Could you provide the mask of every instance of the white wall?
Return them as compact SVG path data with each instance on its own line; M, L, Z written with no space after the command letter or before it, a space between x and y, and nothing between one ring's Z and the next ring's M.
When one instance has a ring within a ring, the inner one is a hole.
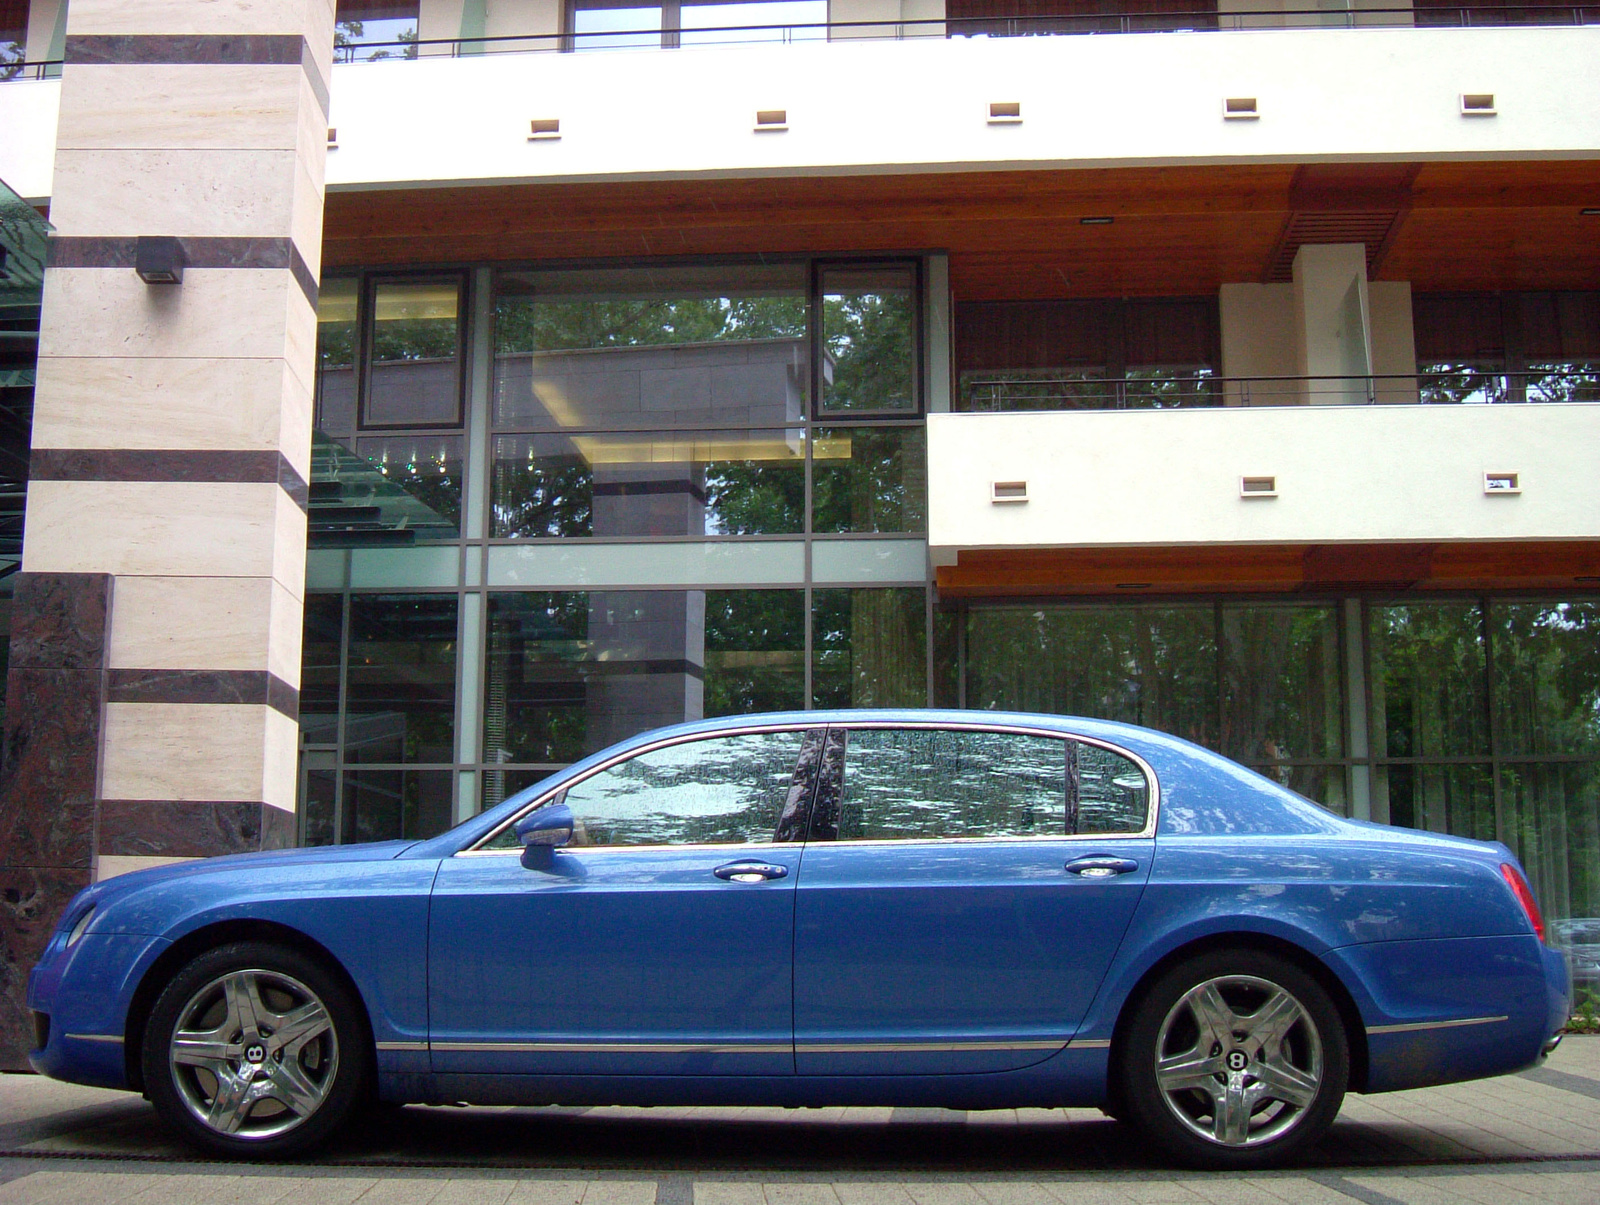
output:
M507 54L339 65L334 70L332 119L341 143L327 160L330 189L457 183L872 172L1375 159L1584 158L1600 155L1600 90L1592 86L1593 64L1600 61L1600 25L1580 28L1297 30L1098 37L862 41L537 55ZM48 187L54 96L15 82L0 87L0 175L33 197ZM1499 117L1460 117L1459 94L1495 92ZM1222 121L1223 99L1256 96L1263 116L1257 121ZM787 109L788 133L752 133L756 109ZM527 122L533 116L561 119L561 140L529 143ZM991 101L1021 102L1022 125L988 126Z
M1417 364L1416 359L1411 282L1368 282L1372 345L1372 371L1377 378L1404 376L1407 380L1375 382L1376 401L1386 403L1415 403L1419 398L1414 376Z
M951 564L960 549L1194 545L1234 543L1572 539L1600 538L1600 405L1306 407L929 415L930 552L936 564ZM1522 494L1487 497L1482 490L1484 471L1520 473ZM1031 500L1024 504L993 504L992 482L1026 480ZM1275 475L1278 498L1241 499L1239 477Z
M531 57L512 55L346 65L335 68L333 115L341 140L327 167L331 189L426 183L971 169L977 167L1063 167L1292 160L1589 157L1600 153L1600 92L1588 83L1600 51L1600 26L1576 29L1271 31L1092 38L940 39L694 48L661 53L626 51ZM1463 91L1494 91L1501 116L1463 119L1458 98ZM1257 96L1264 116L1257 122L1223 122L1222 100L1235 95ZM1020 101L1025 121L1013 127L986 124L991 101ZM563 122L560 141L527 142L527 120L552 115ZM756 109L786 108L789 132L753 134Z
M52 190L54 156L61 85L59 80L14 80L0 84L0 176L19 196L36 203L49 200Z
M1221 347L1221 374L1228 378L1282 378L1300 376L1295 329L1295 305L1293 285L1243 283L1223 285L1218 293ZM1275 388L1288 388L1264 382L1247 398L1236 383L1227 386L1227 403L1235 406L1261 400L1259 395Z

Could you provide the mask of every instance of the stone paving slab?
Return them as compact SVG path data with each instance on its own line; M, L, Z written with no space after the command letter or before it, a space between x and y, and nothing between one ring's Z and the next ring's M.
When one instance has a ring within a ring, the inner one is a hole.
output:
M347 1138L306 1164L258 1165L203 1161L166 1131L139 1098L26 1076L0 1075L0 1205L675 1205L1351 1205L1514 1205L1600 1203L1600 1037L1570 1037L1543 1068L1520 1076L1348 1100L1332 1132L1301 1169L1238 1175L1174 1171L1159 1167L1135 1133L1092 1110L782 1109L767 1108L635 1109L414 1108Z

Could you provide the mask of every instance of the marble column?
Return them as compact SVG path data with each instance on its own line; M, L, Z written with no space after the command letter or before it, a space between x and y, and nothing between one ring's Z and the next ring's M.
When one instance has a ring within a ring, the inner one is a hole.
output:
M294 831L298 691L323 184L334 15L333 0L73 0L68 19L51 218L56 229L45 277L23 572L15 609L6 763L0 805L7 867L36 870L36 922L0 908L7 998L0 1010L0 1066L22 1061L20 978L74 885L164 861L292 844ZM141 237L176 238L183 266L179 283L147 283L135 271ZM67 697L60 675L94 672L95 688ZM57 664L51 631L68 632L72 664ZM72 780L65 792L51 776L59 766ZM99 629L88 620L98 598Z

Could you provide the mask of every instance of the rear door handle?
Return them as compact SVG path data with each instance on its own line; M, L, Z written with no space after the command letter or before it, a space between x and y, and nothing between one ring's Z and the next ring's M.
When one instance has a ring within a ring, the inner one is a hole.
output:
M736 862L717 867L713 872L717 878L727 881L746 883L754 883L786 877L789 869L782 865L754 862Z
M1065 863L1065 870L1083 878L1107 878L1131 872L1137 869L1138 863L1131 859L1113 856L1092 855L1077 858Z

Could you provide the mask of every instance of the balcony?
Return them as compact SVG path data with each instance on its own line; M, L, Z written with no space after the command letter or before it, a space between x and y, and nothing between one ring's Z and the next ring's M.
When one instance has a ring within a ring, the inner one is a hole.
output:
M865 38L564 54L462 54L468 43L416 43L418 57L336 65L330 123L338 132L326 169L330 191L458 184L670 179L707 177L1279 163L1362 158L1401 160L1580 158L1592 156L1600 96L1587 82L1600 53L1600 25L1574 28L1286 28L1166 34L1160 37L1021 36ZM49 194L59 80L17 80L0 87L0 176L32 200ZM1463 115L1462 96L1495 95L1494 115ZM561 39L519 35L506 45L559 47ZM892 33L914 33L915 22L881 27ZM780 111L782 122L757 119Z
M929 544L943 592L1064 593L1079 591L1197 589L1299 589L1318 582L1463 586L1494 580L1559 581L1600 574L1595 548L1600 531L1600 405L1532 403L1521 405L1314 405L932 415L929 420Z

